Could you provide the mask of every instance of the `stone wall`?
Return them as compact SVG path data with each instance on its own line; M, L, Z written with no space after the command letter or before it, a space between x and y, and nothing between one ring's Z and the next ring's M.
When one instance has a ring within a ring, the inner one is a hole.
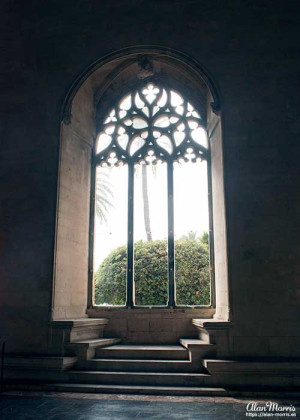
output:
M300 228L299 101L299 7L297 2L243 1L181 1L167 0L142 2L108 1L96 2L78 1L27 2L6 0L2 2L1 12L4 47L2 53L2 104L3 122L1 126L0 255L0 302L1 336L7 337L7 350L11 352L47 352L48 323L51 318L57 193L60 138L60 117L63 101L74 80L94 61L119 49L139 45L157 45L181 51L201 63L215 79L221 92L227 226L230 308L233 325L230 331L231 353L237 355L300 356L300 328L299 319L300 287L299 274ZM80 306L74 313L83 313Z
M211 308L193 309L160 309L156 308L152 309L129 309L99 308L88 309L89 316L96 318L105 318L110 320L105 328L105 334L109 337L118 337L122 339L122 343L149 344L178 344L179 340L184 337L197 338L197 330L192 324L192 319L196 317L207 318L212 318L215 310Z

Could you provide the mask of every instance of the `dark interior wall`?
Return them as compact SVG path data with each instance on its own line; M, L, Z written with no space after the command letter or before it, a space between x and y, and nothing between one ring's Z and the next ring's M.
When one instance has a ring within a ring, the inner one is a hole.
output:
M299 266L300 236L299 215L300 211L299 118L300 99L299 30L299 6L297 1L201 1L154 0L144 1L40 1L2 0L1 9L3 50L1 54L2 68L2 107L1 144L0 291L1 335L8 336L8 349L16 351L46 351L47 322L50 318L59 142L61 106L68 90L78 75L96 60L116 50L137 45L157 45L178 50L197 60L214 76L221 93L225 175L231 304L234 326L231 331L231 348L234 354L295 354L300 348L299 305L300 301Z

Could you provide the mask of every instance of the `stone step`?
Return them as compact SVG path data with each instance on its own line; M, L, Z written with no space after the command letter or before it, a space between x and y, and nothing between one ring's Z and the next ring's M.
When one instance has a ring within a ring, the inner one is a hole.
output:
M204 372L205 370L202 364L194 365L188 360L163 360L153 359L155 360L147 359L148 360L142 359L91 359L86 361L79 365L80 369L90 370L97 371L95 370L108 371L119 371L142 372Z
M20 371L24 370L45 371L57 371L57 372L66 370L70 369L75 365L77 361L77 357L51 356L6 356L4 359L4 368L7 372L8 369Z
M258 359L247 360L239 359L234 360L212 359L203 359L203 364L210 373L218 375L223 374L243 374L259 376L263 374L268 375L283 375L296 374L300 375L300 361L295 359L278 360Z
M70 343L70 346L74 346L95 347L103 347L110 346L115 343L119 343L121 340L118 338L97 338L95 339L90 339L78 341Z
M166 360L189 360L189 353L187 349L179 345L115 345L95 350L97 358L115 359L113 358L122 359L148 359L155 360L153 359Z
M82 360L89 359L95 356L96 347L97 348L99 348L112 345L120 342L121 340L118 338L98 338L96 339L91 339L78 341L70 343L66 346L68 350L74 353L78 356L78 358Z
M230 387L222 388L219 386L202 387L190 386L147 386L125 385L78 384L52 381L48 383L29 382L27 381L23 383L19 381L16 383L5 383L6 392L10 390L14 391L18 390L22 391L41 392L60 392L110 394L119 394L152 395L181 396L208 396L212 397L217 396L244 398L251 399L268 399L268 401L280 398L289 399L295 401L300 399L300 390L287 389L286 387L281 387L274 389L274 387L264 387L263 389L249 388L234 388Z
M216 342L222 340L222 346L226 348L228 344L227 339L228 330L232 325L231 321L208 319L192 319L192 323L198 331L198 338L209 343L214 344L219 344Z
M188 339L182 338L184 339L180 339L180 344L191 352L192 354L197 353L199 357L200 356L214 356L216 352L216 345L214 344L209 343L203 340L197 339Z
M175 395L186 396L230 396L239 395L239 393L235 391L230 391L223 388L217 388L185 386L152 386L130 385L84 384L71 384L59 383L57 384L51 384L47 385L47 390L59 392L97 393L110 394L116 393L117 394L132 394L139 395L137 394L150 395L166 395L171 396Z
M204 386L209 382L210 376L209 374L197 373L181 373L151 372L134 372L92 371L69 371L68 374L70 382L78 383L95 384L124 385L136 385L159 386L197 386L199 387Z

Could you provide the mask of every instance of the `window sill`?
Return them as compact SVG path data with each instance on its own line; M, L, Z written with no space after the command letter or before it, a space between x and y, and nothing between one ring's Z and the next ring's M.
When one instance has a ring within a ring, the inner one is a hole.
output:
M213 316L215 313L215 308L210 306L204 307L178 307L174 308L164 307L135 307L131 308L123 306L107 307L109 306L95 306L95 307L87 309L86 313L90 317L96 317L100 314L107 313L116 313L120 312L127 313L132 313L137 312L145 314L157 314L161 313L166 315L167 314L190 314L193 316L205 319L213 318Z

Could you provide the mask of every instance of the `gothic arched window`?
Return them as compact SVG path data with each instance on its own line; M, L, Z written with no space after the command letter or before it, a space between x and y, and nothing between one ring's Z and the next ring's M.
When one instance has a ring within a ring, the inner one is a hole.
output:
M207 306L211 304L210 294L212 273L209 254L210 208L210 153L204 120L196 108L177 91L155 83L149 82L142 84L122 98L107 113L102 121L96 142L94 158L94 190L93 211L94 251L95 303L99 305L154 306Z

